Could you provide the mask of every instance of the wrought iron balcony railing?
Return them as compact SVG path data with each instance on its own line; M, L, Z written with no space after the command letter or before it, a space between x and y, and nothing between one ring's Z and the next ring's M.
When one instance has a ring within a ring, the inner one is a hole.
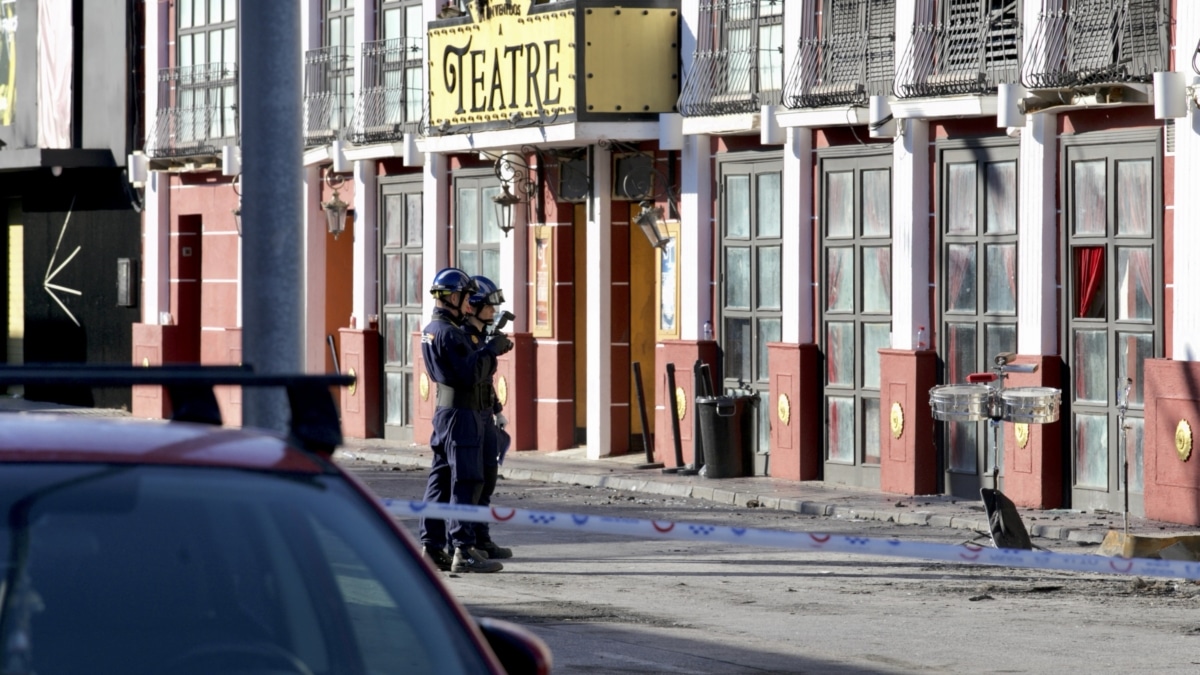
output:
M897 70L894 92L899 98L911 98L988 93L1002 83L1016 83L1020 75L1020 52L1021 30L1017 1L1004 3L997 9L992 2L947 3L937 15L932 0L918 0L917 16L937 16L935 20L915 24L909 45Z
M1061 88L1114 83L1149 82L1154 72L1168 69L1170 16L1169 0L1073 0L1066 9L1043 12L1026 50L1022 82L1029 89Z
M220 155L222 145L238 143L238 76L236 63L210 63L159 70L158 95L159 106L154 124L147 143L146 154L153 158L173 158Z
M683 85L678 104L679 111L685 116L704 116L756 112L764 105L779 104L782 100L783 82L782 27L783 3L766 0L702 0L700 10L700 26L698 43L692 68Z
M351 130L354 116L354 105L353 101L354 83L353 59L349 48L338 46L311 50L305 53L304 132L306 146L322 145L347 136Z
M406 132L417 132L424 110L425 97L424 76L424 46L421 38L407 38L363 43L361 63L363 78L360 112L355 131L355 142L375 142L400 140Z
M810 108L840 105L865 105L869 96L886 94L892 90L895 68L895 0L839 0L832 5L832 18L828 24L822 24L822 37L802 39L784 91L783 104L789 108Z

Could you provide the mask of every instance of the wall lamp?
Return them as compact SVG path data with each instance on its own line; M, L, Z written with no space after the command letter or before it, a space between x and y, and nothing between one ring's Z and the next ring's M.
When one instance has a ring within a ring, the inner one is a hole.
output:
M653 202L644 199L639 205L640 211L634 221L642 230L653 248L662 248L671 240L657 227L663 218L663 211L662 207L655 206Z
M240 178L241 174L237 173L232 179L231 186L238 199L237 206L231 211L234 218L235 227L239 237L242 237L241 218L241 195Z
M666 232L658 226L666 220L663 208L657 205L657 201L666 201L671 219L679 219L678 195L676 191L674 166L676 161L676 151L667 151L667 173L655 166L656 160L652 158L648 164L634 163L621 179L620 196L639 203L639 211L632 222L640 227L652 247L658 249L662 248L671 240Z
M1193 83L1189 85L1185 73L1173 71L1166 71L1153 73L1153 81L1154 93L1153 97L1155 118L1160 120L1167 119L1174 119L1186 117L1189 109L1195 109L1200 106L1200 78L1193 78Z
M331 170L326 170L325 177L325 182L333 191L332 197L321 204L326 216L329 233L333 235L336 240L344 230L349 204L340 199L339 189L345 182L345 177Z
M538 193L539 185L530 179L530 168L523 154L515 152L504 152L495 160L494 171L501 184L501 192L492 197L496 211L497 224L506 238L513 228L513 210L516 205L529 203L532 197Z

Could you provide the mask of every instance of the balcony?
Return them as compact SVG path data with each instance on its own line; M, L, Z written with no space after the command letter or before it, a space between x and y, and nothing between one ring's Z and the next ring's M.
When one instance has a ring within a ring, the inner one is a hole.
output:
M995 90L1000 83L1016 83L1020 75L1020 51L1021 29L1016 2L1005 3L1000 9L992 9L993 2L951 3L934 21L914 24L910 43L899 65L893 90L898 98L918 98L965 95L982 95ZM931 3L925 0L918 6L917 16L931 16Z
M401 140L406 132L417 133L424 111L424 56L423 39L413 38L369 42L362 45L361 67L363 75L362 103L354 135L355 143L375 143Z
M1170 19L1169 0L1074 0L1068 9L1042 12L1026 51L1022 82L1028 89L1059 89L1094 85L1151 82L1154 71L1169 70L1168 59Z
M238 75L236 63L210 63L161 70L158 79L158 95L159 107L153 128L147 142L146 153L151 159L166 160L168 165L176 163L204 163L209 159L220 156L222 146L238 144Z
M336 139L348 137L354 120L353 90L354 86L353 57L347 47L326 47L306 52L304 67L304 138L306 147L328 144Z
M895 0L880 2L855 0L834 5L834 14L829 24L822 25L823 37L802 39L784 91L783 102L787 108L815 108L833 106L865 106L870 95L886 95L893 86L895 57Z
M711 116L758 112L762 106L781 104L783 96L782 16L783 4L764 6L759 0L706 0L701 3L697 47L692 68L683 85L678 104L679 112L686 117Z

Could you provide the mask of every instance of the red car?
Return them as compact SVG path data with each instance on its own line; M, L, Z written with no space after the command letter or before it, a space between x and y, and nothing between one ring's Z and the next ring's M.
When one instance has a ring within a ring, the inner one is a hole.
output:
M515 625L471 618L420 556L418 547L360 482L331 462L328 424L315 436L294 426L290 436L189 422L44 415L0 415L0 559L6 563L0 589L0 673L50 675L85 673L159 674L218 673L324 674L459 673L549 673L552 656L541 640ZM207 409L180 402L196 390L211 404L211 388L195 387L194 368L187 387L171 389L177 410ZM99 378L100 384L171 382L170 371L151 377L139 368L136 376ZM293 417L313 426L314 415L293 397ZM252 375L231 376L226 372L215 384L251 384ZM309 392L327 390L328 379L303 377ZM0 368L0 385L26 379ZM332 411L332 400L316 407Z

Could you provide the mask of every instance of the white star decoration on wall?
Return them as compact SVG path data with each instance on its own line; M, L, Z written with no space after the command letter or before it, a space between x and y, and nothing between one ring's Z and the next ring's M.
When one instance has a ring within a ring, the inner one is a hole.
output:
M80 326L79 322L54 291L60 291L78 296L82 295L81 291L52 283L53 279L62 271L81 250L81 246L77 246L63 262L56 267L56 261L73 209L75 199L73 198L64 222L53 254L48 265L43 285L46 291L76 325Z

